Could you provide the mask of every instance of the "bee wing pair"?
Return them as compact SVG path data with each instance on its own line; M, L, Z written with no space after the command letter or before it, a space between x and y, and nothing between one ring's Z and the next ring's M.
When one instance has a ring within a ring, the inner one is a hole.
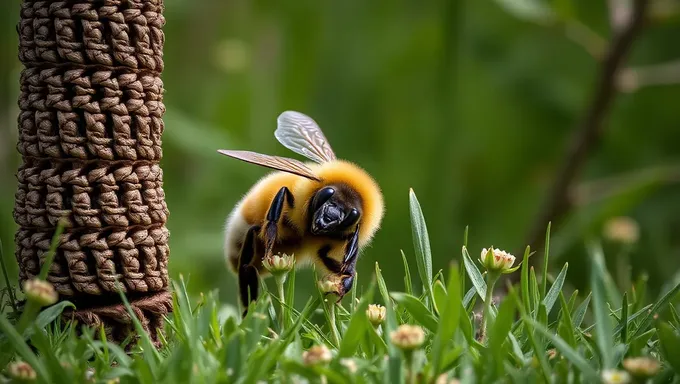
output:
M336 160L336 156L329 143L319 126L310 116L294 111L285 111L278 116L277 123L277 128L274 134L278 141L289 149L317 163L322 163ZM262 154L249 151L229 150L217 150L221 154L250 163L294 174L314 180L320 181L311 169L301 161L289 158Z

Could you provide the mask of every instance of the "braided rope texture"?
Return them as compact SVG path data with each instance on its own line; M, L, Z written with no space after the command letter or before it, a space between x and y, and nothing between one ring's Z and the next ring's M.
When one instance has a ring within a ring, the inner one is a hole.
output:
M155 328L161 325L163 315L171 311L172 302L168 289L168 231L165 225L169 214L163 189L163 173L161 167L164 105L162 80L164 35L163 0L83 0L45 1L23 0L17 29L19 36L19 58L24 65L20 81L17 149L23 161L18 170L14 218L19 227L15 235L16 257L20 267L20 282L36 277L44 262L58 223L64 225L47 278L55 287L61 298L86 305L69 315L86 324L104 327L113 341L134 330L125 308L119 304L97 306L90 303L112 302L119 290L134 295L133 309L151 335L156 338Z

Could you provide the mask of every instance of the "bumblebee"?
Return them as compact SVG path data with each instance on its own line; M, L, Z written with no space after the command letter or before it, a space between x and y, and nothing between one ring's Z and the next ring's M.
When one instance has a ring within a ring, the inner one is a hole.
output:
M224 253L229 269L238 276L239 296L244 309L257 298L260 279L270 275L263 265L265 258L281 253L294 255L296 267L313 265L327 276L331 273L338 282L336 292L340 299L352 289L356 272L355 268L361 250L369 244L380 226L384 213L384 201L380 187L368 173L356 164L338 159L322 131L313 119L299 112L285 111L278 116L274 136L285 147L309 160L304 162L289 158L237 150L217 150L221 154L250 163L276 170L260 179L238 202L227 217L224 232Z

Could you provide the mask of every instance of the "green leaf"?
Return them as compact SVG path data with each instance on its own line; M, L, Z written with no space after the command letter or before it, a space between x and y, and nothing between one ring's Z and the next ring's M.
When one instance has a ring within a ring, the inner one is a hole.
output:
M584 300L579 306L574 313L573 320L574 329L575 328L580 328L581 325L585 317L586 311L589 306L592 294L593 293L589 293L587 297Z
M530 277L531 304L531 310L534 315L534 319L537 315L541 299L541 296L534 268L530 267L529 273Z
M435 309L440 316L446 304L448 294L447 293L445 288L443 284L440 280L436 280L433 289Z
M547 281L549 261L550 238L551 222L548 222L545 238L545 246L543 266L542 287L542 297L546 298L547 285ZM546 305L548 313L549 313L553 305ZM553 302L554 305L554 299Z
M436 332L438 321L423 303L415 297L401 292L392 292L390 295L395 301L397 303L405 308L413 317L416 321L432 332Z
M601 357L601 363L604 369L610 369L614 367L614 360L613 351L614 347L613 334L613 329L607 306L606 291L603 274L603 265L600 258L596 257L591 257L591 284L593 291L593 307L596 332L595 337Z
M524 256L522 261L521 276L521 290L523 305L527 308L531 308L528 271L529 269L529 259L531 255L530 250L530 245L525 248Z
M60 316L65 308L68 307L76 308L74 304L69 301L61 301L49 307L41 312L37 317L34 323L34 327L28 327L24 332L24 339L29 338L33 333L35 329L43 329L52 322Z
M369 304L373 300L373 296L375 287L375 282L372 282L366 294L362 298L359 303L354 314L351 318L346 331L343 336L340 346L339 355L341 357L348 357L354 355L366 331L371 325L368 318L365 314Z
M481 273L477 267L474 263L465 247L463 247L462 250L463 260L466 271L471 280L473 285L480 297L484 300L486 293L486 284L483 277Z
M22 357L26 362L30 364L37 373L38 380L43 383L50 383L50 377L47 371L41 362L14 327L9 322L3 314L0 318L0 330L7 337L10 342L10 348L16 351L18 355ZM9 353L10 351L4 349L3 353Z
M489 342L488 347L497 354L496 357L499 361L503 360L500 354L502 351L501 347L512 327L516 309L515 305L516 301L515 295L515 291L512 291L502 302L499 308L497 316L493 323L489 337Z
M562 355L578 368L584 375L594 382L600 379L599 378L596 371L588 362L588 361L575 350L570 347L563 339L558 336L553 334L545 327L541 324L528 317L524 317L524 321L532 325L535 330L542 334L551 341L554 346L560 351Z
M401 251L402 259L404 267L405 275L404 280L406 293L413 295L412 280L410 272L410 270L407 259L402 249Z
M559 297L560 297L561 307L559 325L558 327L560 336L572 347L576 346L576 341L574 335L576 334L570 312L569 306L567 303L561 291Z
M427 228L420 205L413 189L409 189L410 215L413 241L417 264L422 283L424 285L431 300L433 300L432 287L433 278L432 275L432 258L428 233Z
M549 313L557 300L564 284L568 268L568 263L565 263L560 273L557 277L555 281L548 292L543 301L547 311Z
M624 292L621 311L621 318L620 322L621 328L620 334L622 344L627 344L628 319L628 304L627 293Z
M657 331L659 335L659 339L664 356L676 372L680 372L680 336L667 322L660 322L657 327Z
M652 308L638 326L633 334L633 338L634 337L645 331L646 331L647 327L652 323L654 315L656 314L664 307L673 299L680 289L680 283L674 287L663 295L660 300L657 301Z
M447 344L452 339L459 324L459 318L461 314L462 304L460 288L460 279L458 267L453 264L449 269L448 295L445 299L440 319L432 345L432 365L434 372L434 377L442 373L442 369L446 362L442 362L442 357L447 348Z

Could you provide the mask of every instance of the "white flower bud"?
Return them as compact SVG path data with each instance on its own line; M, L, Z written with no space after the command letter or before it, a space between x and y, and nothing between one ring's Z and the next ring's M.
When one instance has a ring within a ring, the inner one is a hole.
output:
M652 358L646 357L636 357L634 358L627 358L623 360L623 367L632 375L636 377L643 378L647 378L655 376L658 372L660 368L660 363L656 360Z
M492 271L498 271L502 272L511 269L515 261L515 256L506 252L502 250L493 248L491 249L483 248L480 259L483 265L487 270Z
M369 304L366 312L369 320L374 326L380 325L384 320L386 316L386 309L384 306L373 304Z
M626 384L630 382L631 378L629 374L625 371L610 369L608 370L604 370L601 375L604 384Z
M303 352L303 362L305 365L309 365L326 364L332 360L332 355L330 350L324 345L315 345L308 350Z
M37 375L35 371L32 366L25 362L21 361L17 361L9 364L7 369L8 375L18 381L26 381L24 382L33 381L36 379Z
M425 336L423 329L419 326L415 325L403 324L398 327L395 331L391 332L390 337L393 344L403 351L411 351L420 348L424 342Z
M23 289L28 300L35 302L43 306L48 306L54 304L58 299L58 295L51 283L37 279L27 280L23 285Z
M295 262L293 255L288 255L284 253L266 257L263 261L264 267L274 275L279 274L286 273L293 269Z

